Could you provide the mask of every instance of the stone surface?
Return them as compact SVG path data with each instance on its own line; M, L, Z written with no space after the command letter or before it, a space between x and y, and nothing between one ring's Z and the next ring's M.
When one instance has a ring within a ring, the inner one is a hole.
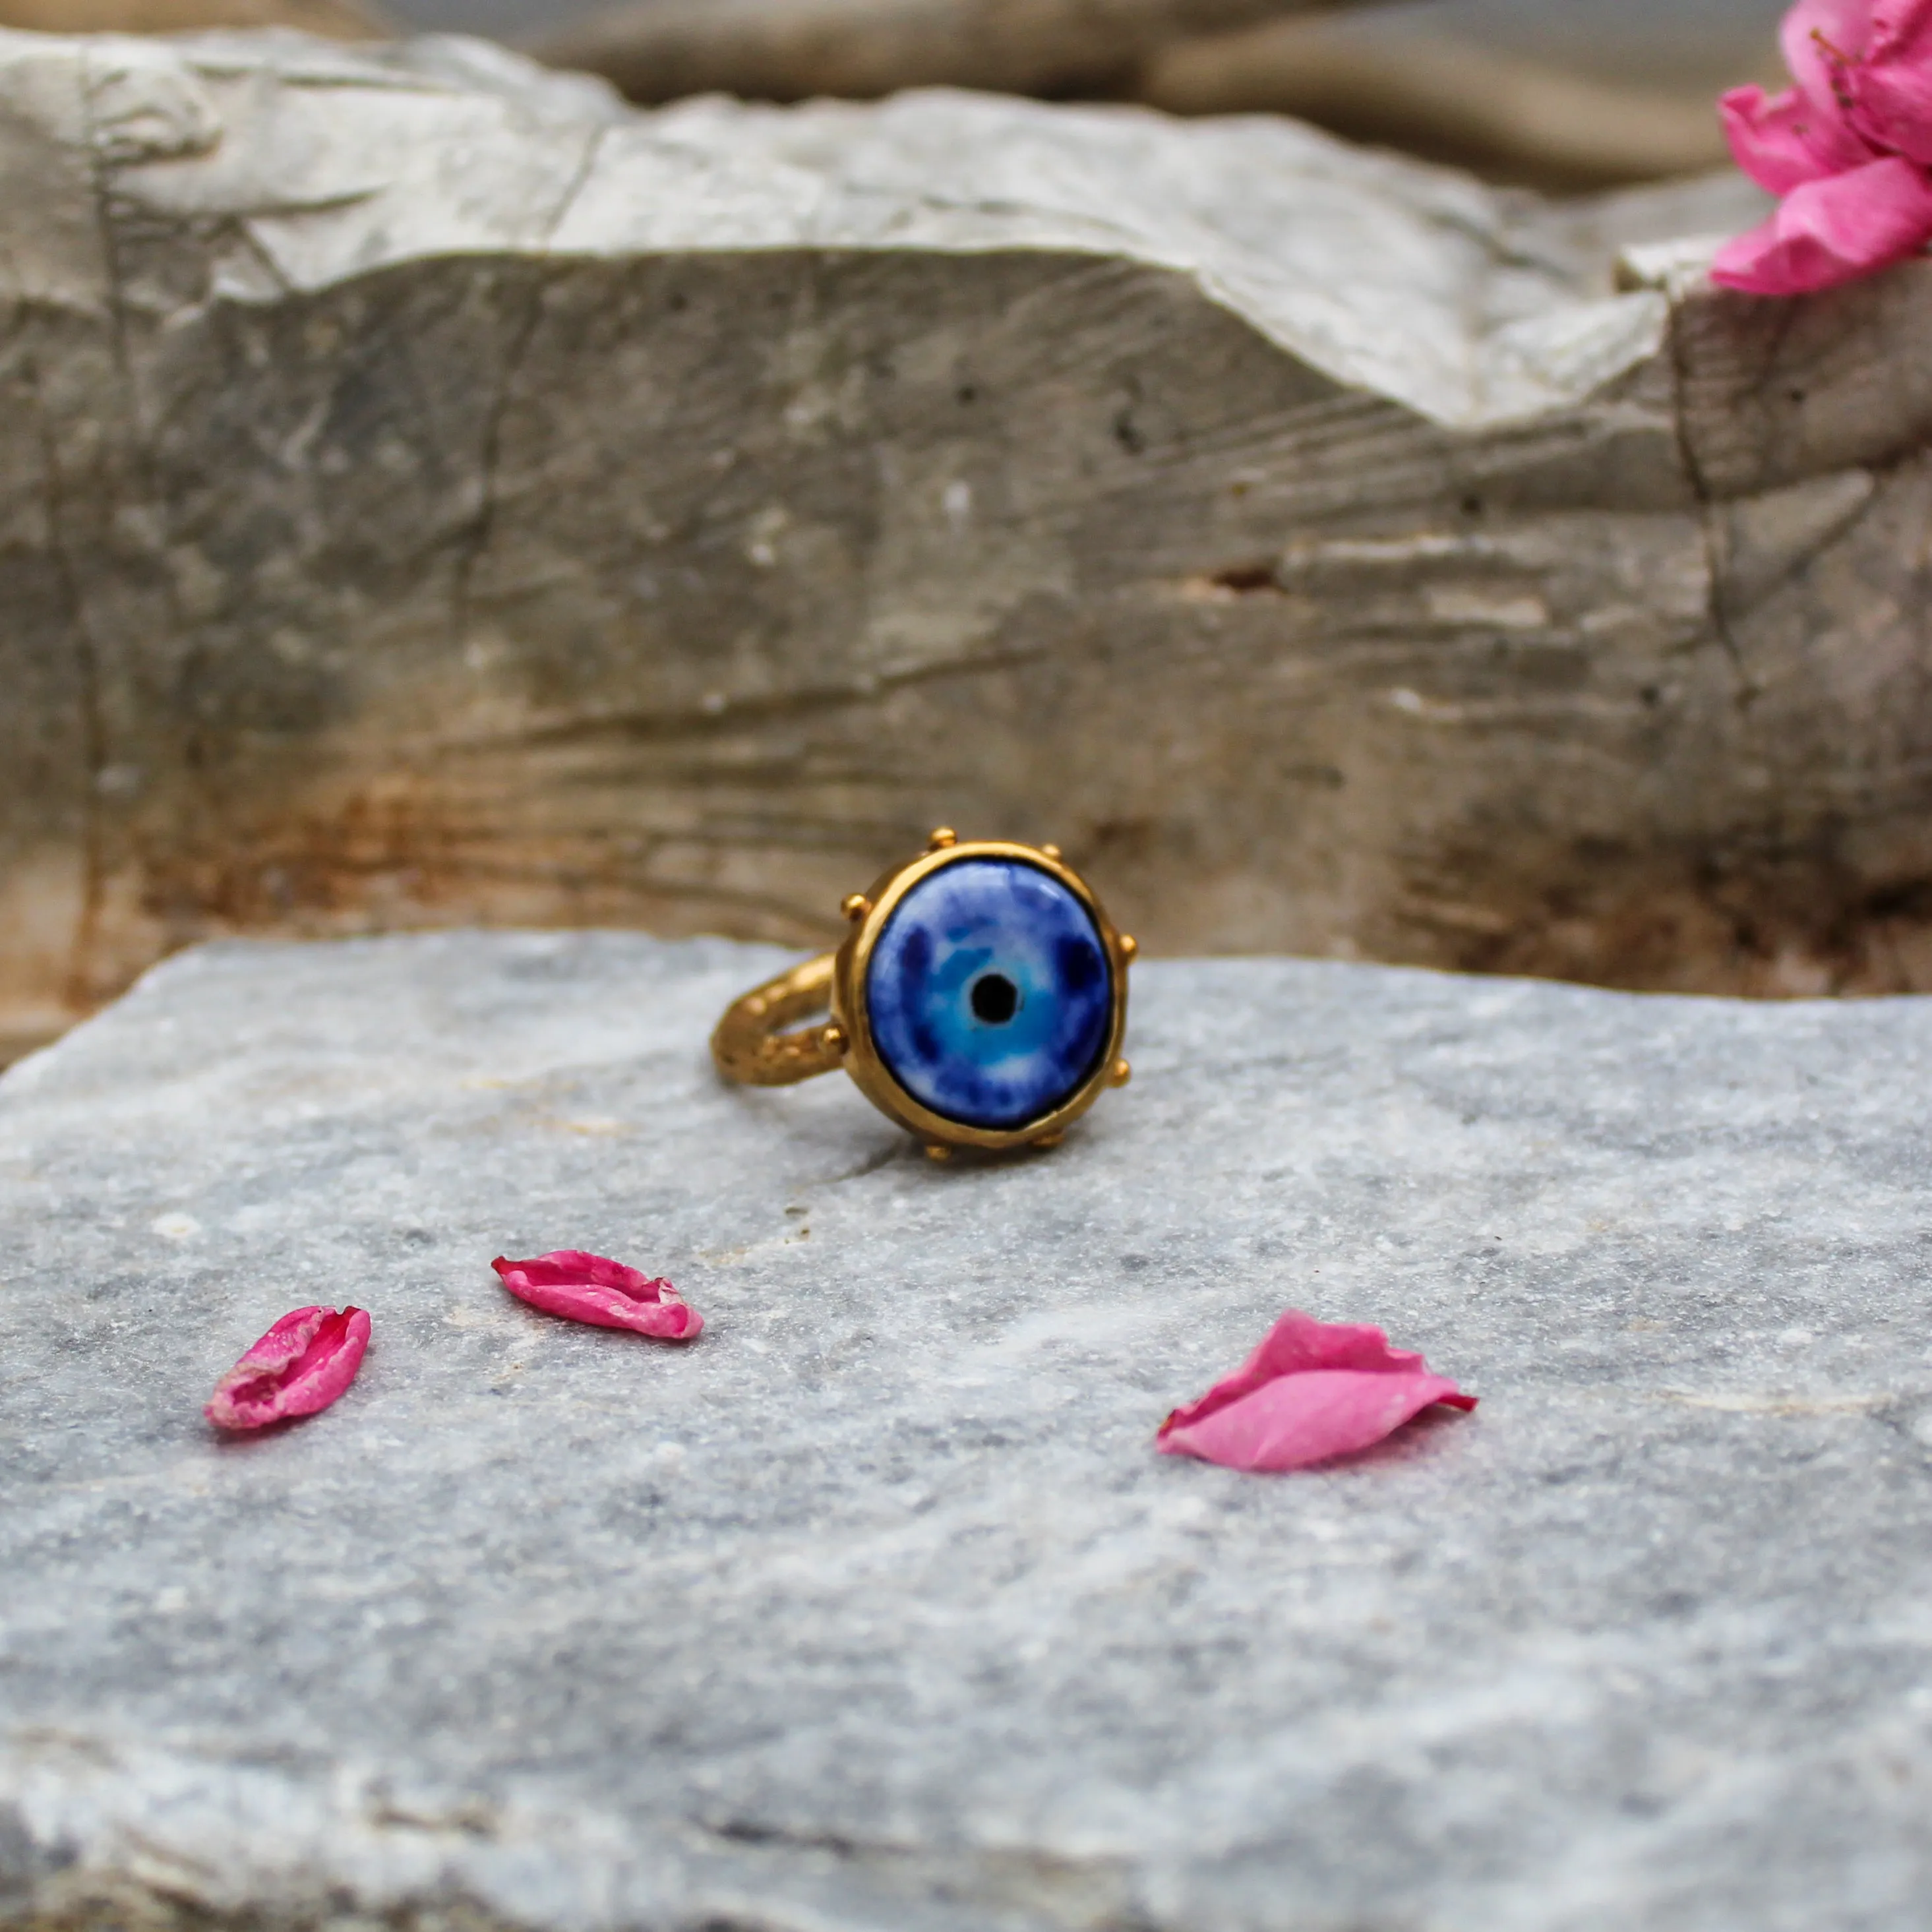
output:
M477 43L424 40L379 53L238 34L174 42L0 38L0 969L16 1030L106 994L170 947L225 928L322 934L462 922L634 924L802 943L836 931L838 899L939 824L1058 844L1110 879L1110 906L1154 951L1285 950L1756 991L1932 983L1932 776L1922 569L1932 263L1802 306L1716 299L1676 244L1752 218L1736 180L1605 202L1544 204L1269 122L1192 122L956 94L784 111L701 102L652 116Z
M716 1010L775 958L722 943L459 934L297 950L232 945L188 956L0 1088L0 1917L26 1928L478 1928L654 1932L1905 1932L1932 1909L1932 1382L1926 1278L1932 1004L1734 1005L1316 963L1157 964L1138 971L1136 1078L1050 1156L934 1168L838 1079L781 1094L721 1090L702 1046ZM1266 1480L1157 1457L1151 1434L1291 1306L1383 1325L1484 1400L1341 1470ZM375 1340L358 1384L329 1414L270 1441L220 1445L197 1414L214 1377L286 1307L348 1296L374 1311ZM710 1324L689 1351L554 1323L505 1297L488 1262L578 1241L671 1275Z

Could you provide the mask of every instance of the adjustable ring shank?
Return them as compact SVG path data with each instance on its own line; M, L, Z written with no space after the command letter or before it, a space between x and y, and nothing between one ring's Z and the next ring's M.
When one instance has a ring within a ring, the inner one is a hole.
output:
M719 1073L728 1081L754 1086L775 1087L793 1084L836 1070L842 1064L847 1044L843 1030L835 1022L788 1032L780 1030L830 1006L837 956L828 952L770 980L734 1002L722 1018L712 1038L712 1051Z

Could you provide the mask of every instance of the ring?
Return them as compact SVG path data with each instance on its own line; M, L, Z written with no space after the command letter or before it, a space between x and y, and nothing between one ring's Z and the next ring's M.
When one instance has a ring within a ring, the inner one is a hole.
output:
M1055 848L1001 842L961 842L950 828L934 832L925 853L842 902L851 929L842 946L781 975L736 1000L721 1020L711 1042L718 1072L733 1083L778 1088L844 1068L870 1101L943 1160L961 1148L995 1150L1054 1146L1107 1089L1126 1085L1131 1069L1120 1054L1126 1022L1127 971L1138 946L1112 925L1092 890ZM799 1028L796 1022L830 1010L824 1023Z

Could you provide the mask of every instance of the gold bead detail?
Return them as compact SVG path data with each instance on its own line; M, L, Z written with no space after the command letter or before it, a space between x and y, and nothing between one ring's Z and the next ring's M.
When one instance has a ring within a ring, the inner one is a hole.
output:
M924 1150L926 1157L930 1160L938 1163L949 1161L952 1157L952 1150L949 1147L938 1144L927 1144Z
M836 1056L842 1057L848 1050L849 1040L844 1028L835 1022L826 1024L820 1031L820 1038L824 1050Z
M952 827L941 826L934 830L930 835L928 843L928 850L935 851L949 848L958 844L958 834Z
M1137 958L1140 949L1138 940L1130 935L1122 934L1119 938L1120 952L1124 960L1131 962Z
M863 894L854 893L848 896L842 900L841 908L842 915L850 921L856 922L866 917L872 910L871 902Z
M1061 848L1056 844L1047 844L1039 848L1042 856L1052 861L1060 862L1064 856Z
M1109 1083L1114 1088L1123 1088L1128 1084L1132 1077L1131 1063L1122 1058L1116 1060L1110 1072Z

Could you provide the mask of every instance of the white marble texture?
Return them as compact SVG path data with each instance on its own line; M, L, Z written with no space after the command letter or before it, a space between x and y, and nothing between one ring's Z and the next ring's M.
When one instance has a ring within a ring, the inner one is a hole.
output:
M1047 1157L934 1168L838 1079L781 1094L720 1089L703 1049L715 1012L776 956L720 942L463 934L308 948L229 945L178 958L102 1018L0 1080L0 1916L9 1927L530 1928L548 1932L1690 1932L1920 1927L1932 1910L1932 1358L1926 1179L1932 1002L1745 1006L1274 960L1138 968L1131 1086ZM1155 1455L1152 1431L1292 1305L1385 1326L1484 1399L1348 1468L1254 1479ZM198 1409L219 1371L286 1308L350 1298L375 1314L362 1380L334 1411L272 1439L218 1443ZM502 1294L489 1259L580 1243L670 1275L710 1324L684 1352L550 1321Z

